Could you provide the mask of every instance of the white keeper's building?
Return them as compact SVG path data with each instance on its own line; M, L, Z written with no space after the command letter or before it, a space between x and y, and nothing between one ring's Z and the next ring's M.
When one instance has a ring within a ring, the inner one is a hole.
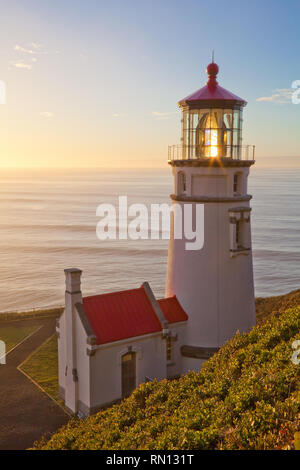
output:
M208 80L205 86L179 102L182 113L182 128L181 145L169 146L169 163L172 168L174 179L174 192L171 196L172 202L181 205L190 204L194 211L197 204L204 204L204 247L199 250L186 250L186 238L178 239L174 236L174 219L171 226L165 299L156 299L147 281L135 289L84 297L81 291L81 271L77 269L65 269L66 287L65 310L57 324L59 363L59 392L67 408L79 415L86 416L127 396L141 383L154 379L175 378L191 370L200 370L203 361L207 359L238 331L249 331L255 324L255 315L250 216L250 196L247 192L247 181L250 167L254 162L254 146L242 146L242 111L247 102L218 85L217 80L218 66L213 62L207 66Z

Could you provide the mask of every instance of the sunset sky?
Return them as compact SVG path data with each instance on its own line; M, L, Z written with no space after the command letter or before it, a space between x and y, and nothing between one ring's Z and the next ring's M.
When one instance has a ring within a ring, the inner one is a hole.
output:
M249 101L244 116L244 143L255 144L257 148L257 157L300 156L299 130L300 120L300 105L291 104L291 85L294 80L300 80L300 4L298 0L255 0L251 2L230 0L227 5L221 0L210 2L199 0L41 0L2 0L0 4L2 22L0 32L0 80L6 83L6 104L0 104L0 167L166 167L167 145L180 142L180 116L177 105L178 100L203 86L206 81L205 69L211 58L211 50L215 49L215 61L220 65L219 84Z

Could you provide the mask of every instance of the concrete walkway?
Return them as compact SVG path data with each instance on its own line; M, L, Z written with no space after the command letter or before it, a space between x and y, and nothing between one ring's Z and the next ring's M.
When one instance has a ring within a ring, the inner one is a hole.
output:
M16 322L5 323L5 326L29 326L34 325L42 327L7 355L5 365L0 365L0 450L9 450L26 449L33 445L35 440L39 440L43 435L49 436L61 426L67 422L70 418L57 404L37 387L24 375L16 368L47 339L55 332L55 318L46 318L44 319L24 320Z

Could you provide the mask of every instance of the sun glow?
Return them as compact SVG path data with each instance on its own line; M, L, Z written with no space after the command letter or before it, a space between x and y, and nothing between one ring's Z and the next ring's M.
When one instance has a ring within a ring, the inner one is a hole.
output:
M206 156L211 157L217 157L218 155L218 130L216 129L206 129L205 132L205 144Z

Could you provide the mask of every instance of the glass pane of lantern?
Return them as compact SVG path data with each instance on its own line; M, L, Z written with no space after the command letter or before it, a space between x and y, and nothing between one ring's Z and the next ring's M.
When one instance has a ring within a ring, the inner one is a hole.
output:
M199 117L198 111L194 111L193 114L193 120L192 125L193 129L196 129L198 125Z
M216 125L216 128L221 129L219 128L223 128L223 109L214 109L213 111L214 117L214 121Z
M224 114L223 121L226 128L231 129L232 127L232 110L230 110L226 109L225 111L224 109Z
M234 146L238 145L238 138L239 132L238 130L234 130L233 133L233 144Z
M189 113L186 111L184 111L183 119L183 123L184 129L187 129L188 127L188 123Z
M188 145L191 146L193 141L193 134L191 129L189 129L189 136Z
M196 134L194 129L191 129L190 135L191 137L190 144L191 146L195 146L196 142L195 141L195 134Z
M218 121L219 119L219 110L215 109L212 109L210 115L209 126L206 127L210 127L212 129L218 129L219 127Z
M237 110L235 110L233 116L234 116L233 121L233 128L238 129L239 127L239 111Z
M228 146L232 145L232 132L231 130L227 130L226 133L226 145L228 145Z
M207 128L207 122L209 119L210 114L210 110L208 109L204 109L200 111L199 120L199 127L203 128L201 129Z
M240 115L239 124L239 128L242 129L243 117L243 113L241 109L240 111Z

